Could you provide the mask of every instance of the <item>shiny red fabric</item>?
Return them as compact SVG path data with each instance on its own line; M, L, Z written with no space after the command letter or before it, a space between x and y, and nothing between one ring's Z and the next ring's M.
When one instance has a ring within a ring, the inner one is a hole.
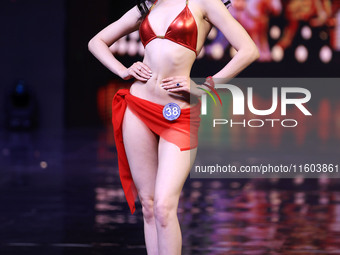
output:
M164 36L157 36L153 30L149 21L148 16L150 11L140 25L139 34L144 47L151 41L156 38L167 39L179 44L190 49L194 51L197 57L196 47L197 45L197 38L198 32L196 23L194 18L187 4L186 4L185 8L178 15L173 21L168 28Z
M131 213L133 214L135 210L135 200L137 196L137 191L133 181L124 147L122 125L123 119L127 105L128 105L132 112L138 117L154 132L166 140L177 145L181 151L196 148L198 143L198 130L200 123L200 114L201 102L200 102L189 108L181 109L181 113L178 119L171 121L164 118L163 113L163 109L164 105L160 105L132 95L128 89L120 89L115 95L112 102L112 121L117 152L118 154L118 163L120 179Z

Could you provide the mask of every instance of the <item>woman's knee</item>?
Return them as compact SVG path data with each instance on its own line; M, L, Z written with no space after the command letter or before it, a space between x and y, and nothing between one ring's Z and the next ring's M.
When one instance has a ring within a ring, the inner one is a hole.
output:
M177 203L174 201L169 200L171 199L157 199L156 201L155 199L154 212L156 221L163 227L166 227L169 223L169 222L172 218L177 216Z
M143 216L146 222L148 223L152 221L153 221L154 217L154 199L151 197L143 198L141 197L140 199L142 207Z

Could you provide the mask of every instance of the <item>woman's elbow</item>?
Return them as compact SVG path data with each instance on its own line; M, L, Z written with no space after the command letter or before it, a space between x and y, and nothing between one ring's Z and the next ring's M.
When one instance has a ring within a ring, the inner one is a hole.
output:
M253 62L257 60L260 56L260 53L256 45L253 46L249 48L251 49L247 50L249 51L248 56L251 62Z
M88 49L91 53L92 52L96 49L94 48L97 48L98 44L101 39L97 37L93 37L88 43Z
M249 62L249 64L257 60L260 56L259 50L255 44L251 45L245 46L244 47L239 50L239 51L242 55L244 59L248 62Z
M88 49L91 53L92 52L95 46L96 42L96 38L94 36L91 40L89 40L88 45Z
M260 57L260 53L258 48L256 46L255 49L255 54L254 58L255 56L254 61L258 59Z

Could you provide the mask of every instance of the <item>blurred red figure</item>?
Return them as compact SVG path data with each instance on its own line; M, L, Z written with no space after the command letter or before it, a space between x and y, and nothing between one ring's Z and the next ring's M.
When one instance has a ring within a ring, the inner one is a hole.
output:
M291 0L286 2L285 9L285 16L289 24L285 28L282 37L277 44L279 46L283 49L288 48L291 44L296 34L300 21L310 22L309 23L312 27L316 27L326 25L330 19L332 12L332 5L330 0Z
M257 46L260 52L260 56L259 61L263 62L267 61L271 61L271 53L270 48L268 42L268 33L269 17L272 15L279 15L282 10L282 6L280 0L235 0L231 2L233 8L230 8L230 11L234 18L240 22L241 24L247 31ZM229 44L219 33L215 41L212 45L216 42L220 43L225 49ZM208 46L207 50L208 54L213 49Z
M249 0L248 3L247 8L249 20L246 28L248 32L256 44L260 51L260 56L259 60L262 62L267 61L271 61L271 54L269 45L268 40L269 20L271 15L276 16L280 14L282 10L282 6L280 0Z
M340 0L335 0L337 1L333 1L332 6L332 11L333 15L332 16L327 23L329 25L330 29L330 41L331 45L335 50L340 51L340 6Z

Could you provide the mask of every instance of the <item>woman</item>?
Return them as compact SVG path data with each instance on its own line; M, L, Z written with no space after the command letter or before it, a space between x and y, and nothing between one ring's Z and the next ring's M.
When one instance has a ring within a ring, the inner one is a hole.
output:
M191 105L188 99L188 94L201 95L201 86L192 82L189 77L191 68L212 26L216 26L225 36L238 52L225 67L213 76L214 79L219 78L219 82L228 81L260 56L254 43L244 29L231 15L221 0L158 0L140 2L126 13L118 20L106 27L91 39L88 46L92 54L111 71L125 80L135 78L130 90L120 90L115 96L113 102L113 123L119 160L119 169L124 191L133 214L134 210L134 198L137 193L142 206L146 247L149 255L158 254L181 254L182 239L177 214L177 209L180 193L188 175L197 151L197 122L193 132L188 129L188 113L194 113L193 122L199 121L197 110L201 102ZM120 38L138 29L145 50L143 62L137 62L127 68L112 55L109 47ZM213 79L204 84L206 89L213 89Z

